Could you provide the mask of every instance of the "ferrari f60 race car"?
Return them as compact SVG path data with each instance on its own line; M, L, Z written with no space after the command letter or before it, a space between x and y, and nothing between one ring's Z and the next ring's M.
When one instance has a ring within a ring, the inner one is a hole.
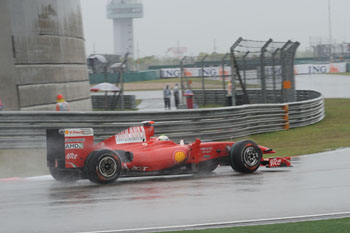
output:
M262 166L270 168L277 167L291 167L290 157L263 159L262 154L275 153L272 149L258 145L254 141L246 140L235 142L202 142L197 138L193 143L187 144L183 140L178 143L170 140L165 136L154 137L153 121L142 122L142 125L129 128L99 143L94 144L93 128L71 129L47 129L47 162L51 175L57 180L63 182L71 182L81 179L89 179L92 183L107 184L115 181L121 176L157 175L191 173L210 173L220 165L230 165L236 171L242 173L252 173Z

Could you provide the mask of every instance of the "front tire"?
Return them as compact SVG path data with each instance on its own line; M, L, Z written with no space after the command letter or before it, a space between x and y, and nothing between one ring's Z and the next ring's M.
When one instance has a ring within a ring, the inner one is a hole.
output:
M260 149L256 143L250 140L245 140L237 142L232 146L230 153L231 165L231 167L236 171L242 173L252 173L256 171L259 167L261 162L262 157L262 153Z
M87 176L90 181L94 183L102 184L106 184L111 183L116 181L120 175L122 168L121 162L120 158L117 153L109 150L99 150L101 151L96 151L89 155L86 166L86 170Z
M60 169L53 167L49 167L49 170L52 177L56 180L63 183L73 183L79 180L80 178L80 176L79 171L70 169L71 170L65 169Z

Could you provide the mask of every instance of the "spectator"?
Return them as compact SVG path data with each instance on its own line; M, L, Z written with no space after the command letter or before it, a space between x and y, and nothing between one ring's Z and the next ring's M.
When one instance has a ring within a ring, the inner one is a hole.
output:
M232 96L232 84L233 83L229 82L227 88L227 96Z
M168 107L169 111L171 108L170 100L171 98L171 90L169 89L169 85L166 85L166 86L163 91L163 94L165 106L165 111Z
M176 108L178 109L179 101L179 88L178 83L176 83L173 89L173 92L175 103Z
M233 83L229 82L227 88L227 104L228 106L232 106L232 84Z
M4 107L4 104L3 106L2 102L0 98L0 111L2 111Z
M56 111L70 111L69 105L66 101L65 103L65 100L62 94L58 94L57 97Z

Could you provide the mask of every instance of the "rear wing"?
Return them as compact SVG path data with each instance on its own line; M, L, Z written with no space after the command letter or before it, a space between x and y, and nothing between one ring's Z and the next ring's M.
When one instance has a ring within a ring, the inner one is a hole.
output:
M93 128L84 128L80 129L46 129L47 149L47 167L54 167L62 169L67 168L72 168L83 167L85 159L89 154L94 143Z

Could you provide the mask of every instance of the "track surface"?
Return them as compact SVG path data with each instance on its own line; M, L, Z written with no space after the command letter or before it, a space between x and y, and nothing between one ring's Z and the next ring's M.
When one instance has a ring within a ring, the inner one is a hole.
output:
M293 159L294 167L286 169L272 169L260 168L256 174L246 175L241 175L232 171L230 167L219 167L213 175L202 177L189 175L183 176L128 178L120 179L117 183L106 186L95 185L85 180L80 181L76 184L64 185L57 182L48 177L43 177L11 181L0 181L0 231L9 233L16 232L88 232L135 229L146 228L239 221L344 212L350 212L349 194L350 190L350 155L350 148L314 155L304 156Z

